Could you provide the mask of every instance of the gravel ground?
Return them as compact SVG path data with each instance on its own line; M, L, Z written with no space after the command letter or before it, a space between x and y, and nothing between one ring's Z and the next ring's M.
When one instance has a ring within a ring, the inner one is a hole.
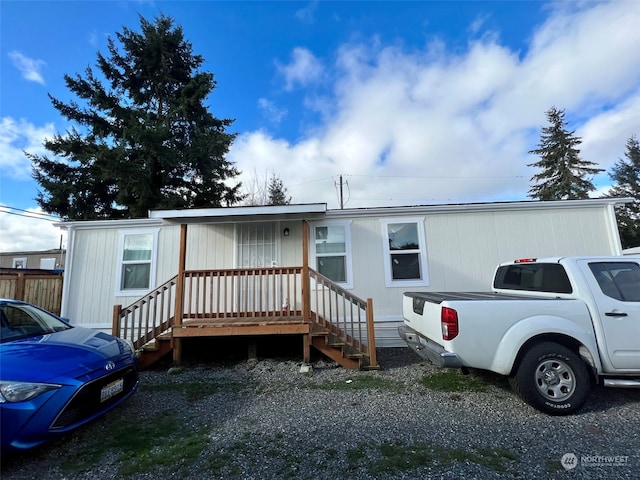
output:
M182 370L169 369L169 364L141 373L141 390L123 406L89 425L45 447L2 460L1 480L50 479L180 478L201 479L421 479L430 478L453 479L546 478L561 479L640 478L640 390L594 389L586 406L576 416L550 417L523 404L509 389L505 379L483 372L472 372L468 391L436 391L420 383L424 376L442 373L406 348L379 350L380 371L350 371L320 358L311 363L312 372L301 374L299 357L189 362ZM563 468L561 460L566 453L575 455L574 468Z

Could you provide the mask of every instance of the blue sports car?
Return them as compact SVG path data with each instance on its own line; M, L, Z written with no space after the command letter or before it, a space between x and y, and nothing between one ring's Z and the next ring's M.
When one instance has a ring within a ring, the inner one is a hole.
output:
M90 421L116 407L134 394L138 387L138 365L132 346L123 340L95 330L72 326L50 313L24 302L0 299L0 437L1 453L35 447Z

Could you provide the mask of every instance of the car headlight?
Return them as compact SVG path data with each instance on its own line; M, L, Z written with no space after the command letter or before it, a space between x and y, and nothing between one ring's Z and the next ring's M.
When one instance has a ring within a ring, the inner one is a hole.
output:
M122 338L118 338L118 339L128 353L133 354L135 351L133 342L129 339Z
M4 381L0 383L0 403L13 402L11 403L27 401L32 399L48 391L55 389L60 388L60 385L28 382L14 382Z

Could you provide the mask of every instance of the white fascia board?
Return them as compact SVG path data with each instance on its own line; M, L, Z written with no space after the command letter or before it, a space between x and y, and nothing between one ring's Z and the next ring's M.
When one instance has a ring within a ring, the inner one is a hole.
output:
M185 220L202 221L227 221L233 219L268 216L275 217L282 217L324 214L327 210L326 203L315 203L313 204L299 204L289 205L267 206L223 207L219 208L197 209L159 210L153 210L149 212L149 218L154 219L173 221Z
M54 223L53 225L63 230L78 229L92 229L134 227L147 227L161 225L163 221L156 219L145 218L141 219L127 219L105 220L68 221Z
M633 198L598 198L596 199L568 200L548 201L528 201L473 203L463 204L444 204L361 208L328 210L326 214L327 218L374 216L389 216L413 214L440 214L479 211L535 210L543 209L568 209L610 206L620 206L632 202Z

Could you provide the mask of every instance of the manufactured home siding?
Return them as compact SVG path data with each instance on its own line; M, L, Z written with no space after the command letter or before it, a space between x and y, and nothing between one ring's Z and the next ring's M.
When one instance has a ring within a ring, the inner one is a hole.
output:
M180 225L164 225L159 230L158 241L156 281L155 286L162 285L177 275L178 267L180 243ZM134 299L128 298L123 300L123 306L130 304Z
M612 205L596 199L590 201L544 202L516 202L509 204L495 204L408 207L327 211L322 219L315 213L310 220L313 225L332 222L349 226L351 247L348 256L352 263L352 281L348 290L362 299L373 298L377 346L402 346L396 329L402 323L402 296L405 291L477 291L490 289L494 270L499 263L519 258L573 255L616 255L621 253ZM155 287L177 275L180 245L180 218L163 223L161 218L98 224L77 221L72 228L73 245L67 255L67 266L72 266L66 275L63 314L75 323L109 330L114 304L128 306L138 297L115 297L120 235L127 230L154 229L158 231L157 257ZM417 220L424 233L423 252L427 257L428 285L417 287L387 286L384 268L389 256L385 248L384 222L407 219ZM224 217L215 217L210 224L205 216L191 223L185 215L187 227L186 269L227 269L237 267L237 223L224 223ZM280 218L274 215L268 221L275 221L280 266L302 266L303 221ZM246 221L265 221L248 215ZM312 266L316 259L309 258Z
M494 270L499 263L525 257L548 257L570 255L616 255L618 246L611 242L606 209L601 207L575 209L552 209L460 212L452 213L423 213L429 280L429 287L388 287L385 283L384 262L389 260L385 257L380 221L391 217L351 217L352 253L354 276L353 292L362 298L372 297L374 302L377 341L379 346L402 346L396 330L402 321L402 296L405 291L490 291ZM420 217L419 211L412 215Z
M129 228L123 227L89 229L85 228L76 229L73 235L72 270L69 274L65 286L69 300L66 304L65 315L73 324L110 331L114 304L126 306L135 301L138 297L124 296L116 296L117 278L119 258L119 240L122 233L144 229L158 229L158 226ZM168 225L160 228L158 238L157 265L156 278L151 281L154 287L163 283L176 275L179 249L179 226Z
M281 222L278 234L281 236L281 266L298 266L302 265L302 222ZM289 230L289 236L284 236L283 233L287 227Z
M73 324L98 328L109 325L114 303L114 293L116 262L118 243L118 230L107 229L87 230L83 229L75 232L73 242L73 252L67 252L73 255L71 260L73 268L67 276L65 287L67 295L74 300L69 302L64 314Z
M186 269L190 270L211 269L219 269L234 268L235 259L235 226L232 224L198 224L188 226L187 237L187 250Z

